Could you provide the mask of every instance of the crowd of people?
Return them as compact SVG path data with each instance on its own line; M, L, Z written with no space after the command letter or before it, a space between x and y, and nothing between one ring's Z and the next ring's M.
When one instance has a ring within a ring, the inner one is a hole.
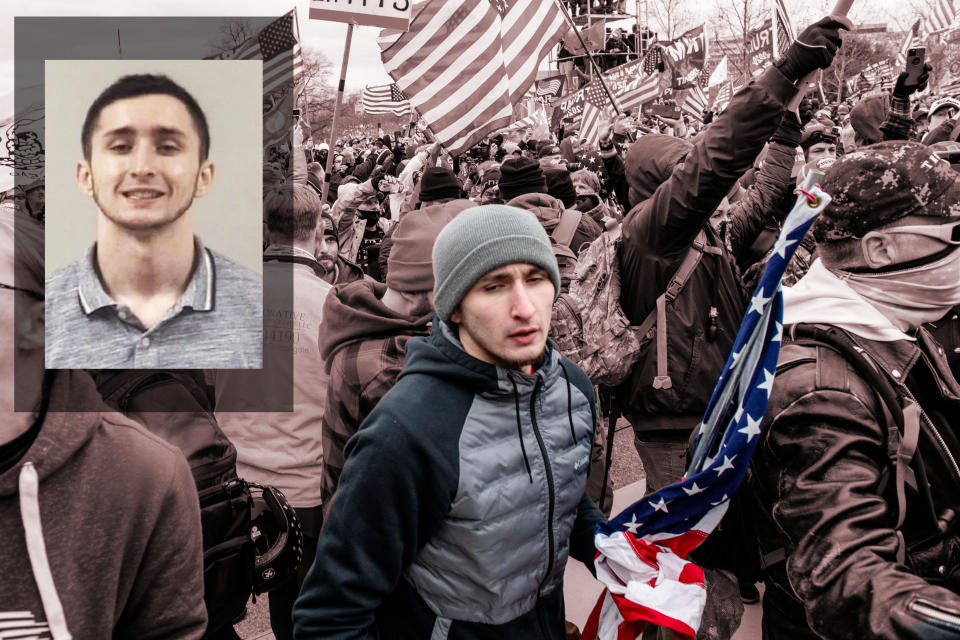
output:
M830 16L805 29L782 59L736 93L723 111L697 120L624 113L606 124L593 148L572 123L537 139L524 129L491 135L459 157L420 137L347 135L330 143L301 145L290 181L275 166L264 169L264 323L292 318L292 331L264 331L263 372L219 371L204 378L216 423L236 449L236 473L246 481L280 489L296 522L289 537L300 560L269 593L271 625L276 638L570 638L578 631L565 621L562 582L569 556L593 570L595 526L611 512L608 419L623 416L632 426L649 493L678 481L685 473L691 432L699 423L763 267L806 174L819 170L832 201L798 249L785 277L782 354L750 475L737 497L742 550L731 550L710 575L736 585L743 602L757 601L762 581L764 638L960 638L960 583L960 100L925 95L929 67L917 78L901 73L893 90L827 103L800 93L803 78L831 64L849 23ZM16 401L18 421L0 434L0 528L9 534L0 597L49 627L52 637L235 638L231 624L208 628L202 588L207 546L190 471L177 449L98 404L103 384L80 371L43 371L43 252L13 248L13 217L4 220L4 328L18 339L2 342L5 383L32 375L38 392ZM629 373L615 385L599 384L583 373L568 324L555 321L589 249L604 234L614 239L622 311L631 325L648 327ZM292 390L289 411L258 412L245 403ZM51 535L73 539L69 548L51 542Z

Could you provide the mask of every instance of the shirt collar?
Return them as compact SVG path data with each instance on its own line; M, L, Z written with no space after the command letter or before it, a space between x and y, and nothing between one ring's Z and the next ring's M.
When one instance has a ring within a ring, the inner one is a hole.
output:
M192 276L177 305L182 308L187 307L200 311L211 311L214 306L215 282L215 268L210 252L206 250L199 238L195 236L194 241L196 265ZM88 315L102 308L118 306L104 288L95 263L96 253L96 242L87 251L78 268L78 295L84 313Z

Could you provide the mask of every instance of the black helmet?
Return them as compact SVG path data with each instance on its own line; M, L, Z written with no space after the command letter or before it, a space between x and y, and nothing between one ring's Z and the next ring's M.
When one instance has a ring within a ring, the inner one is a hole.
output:
M303 539L302 528L294 510L290 505L281 491L274 487L248 483L252 500L251 517L251 536L255 549L255 567L253 588L256 595L269 591L282 584L295 575L303 556Z

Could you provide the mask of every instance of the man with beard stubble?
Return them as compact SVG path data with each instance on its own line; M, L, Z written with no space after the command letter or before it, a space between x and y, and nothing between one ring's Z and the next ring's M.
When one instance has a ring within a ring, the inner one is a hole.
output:
M568 556L573 556L593 570L593 531L602 516L585 493L597 409L593 388L586 375L547 341L551 312L561 282L548 235L532 213L514 207L491 205L466 209L444 227L433 246L434 308L432 334L410 339L400 377L346 445L346 463L311 567L294 610L295 638L449 637L562 639L566 637L562 581Z
M80 190L98 205L96 241L83 258L58 271L46 282L46 367L51 368L260 368L262 360L261 281L258 275L205 247L194 232L193 201L209 192L214 176L214 163L209 159L210 137L206 117L193 95L164 75L124 75L101 93L88 110L82 130L83 160L77 164L76 181Z

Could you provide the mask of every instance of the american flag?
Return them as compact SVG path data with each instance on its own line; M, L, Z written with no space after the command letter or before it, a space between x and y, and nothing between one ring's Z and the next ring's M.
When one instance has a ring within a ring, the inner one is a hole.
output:
M895 66L902 69L905 66L907 53L909 49L923 46L923 42L920 36L921 19L918 19L906 34L905 39L896 57Z
M924 37L933 34L937 34L947 30L960 27L960 4L955 6L954 0L937 0L929 14L923 20L921 31Z
M711 108L713 112L718 114L725 109L732 97L735 91L732 85L732 81L728 81L721 86L714 100Z
M513 120L513 107L533 83L538 65L567 29L562 13L554 0L428 0L420 6L407 31L392 41L392 34L383 34L381 57L385 68L435 135L437 141L453 154L463 152L490 132L507 125Z
M595 81L585 87L584 102L580 131L581 138L586 140L586 144L592 147L598 147L602 126L609 121L605 115L605 109L609 104L609 99L600 84Z
M364 87L361 99L363 111L368 114L376 114L391 113L397 116L409 115L412 111L410 103L394 83L382 85L368 85Z
M682 110L698 120L703 122L704 113L709 105L709 101L699 84L695 84L690 88L685 91L685 95L680 105Z
M209 59L233 59L240 60L263 59L263 94L267 95L277 88L292 81L294 87L301 82L304 66L300 44L295 8L269 24L255 36L248 39L230 51L210 57Z
M647 623L669 628L685 639L696 636L707 595L702 570L686 559L720 521L746 473L759 436L774 379L782 334L782 278L787 264L818 213L831 201L815 184L823 175L813 171L804 185L820 199L813 207L802 194L785 222L736 337L696 435L692 459L684 479L638 501L611 520L598 524L595 540L598 553L595 563L597 578L607 584L582 633L583 640L633 640L641 636Z
M785 55L787 50L795 39L795 33L788 13L782 0L770 0L771 4L774 45L773 53L776 60Z
M625 109L630 109L640 106L657 98L660 94L659 85L659 75L655 73L652 74L639 76L621 93L617 95L618 103Z
M563 86L565 80L564 76L554 76L536 81L536 86L535 93L537 97L556 97L561 94Z
M862 74L865 80L872 86L880 85L882 87L888 84L892 87L898 74L890 64L889 61L882 61L867 66L863 69Z

